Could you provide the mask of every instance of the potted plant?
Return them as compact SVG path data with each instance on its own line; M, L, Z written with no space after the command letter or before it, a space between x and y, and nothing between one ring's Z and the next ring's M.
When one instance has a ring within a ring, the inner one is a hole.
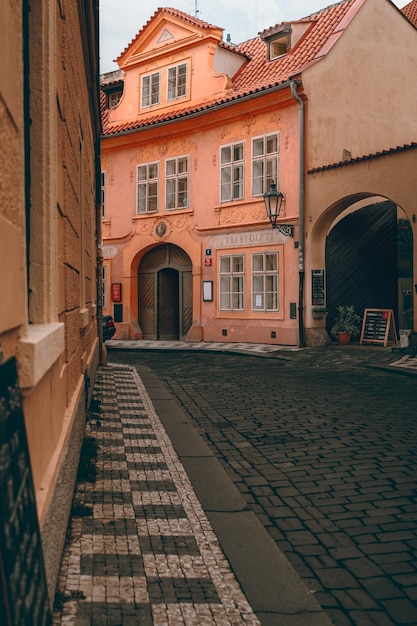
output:
M346 344L350 342L351 337L359 336L361 320L360 316L356 313L353 305L344 306L340 305L337 308L337 315L333 326L330 331L333 338L337 340L339 344Z

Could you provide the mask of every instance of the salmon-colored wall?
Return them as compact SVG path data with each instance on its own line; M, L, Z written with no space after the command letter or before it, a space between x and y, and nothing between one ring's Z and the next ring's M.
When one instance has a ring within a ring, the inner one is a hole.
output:
M261 98L255 114L253 105L234 106L229 115L207 115L199 119L166 126L162 137L161 130L142 130L136 133L102 141L102 168L107 172L105 236L104 245L116 245L120 253L107 262L109 266L108 282L123 282L124 321L130 324L129 334L133 333L138 317L137 286L137 268L145 252L157 244L172 243L183 249L193 261L193 323L202 327L202 338L207 341L246 341L297 344L297 320L289 320L290 302L298 303L298 254L292 239L283 236L261 245L240 246L232 243L229 249L223 245L217 250L212 237L259 231L272 237L272 228L266 217L263 198L251 198L251 138L274 132L280 132L280 174L279 187L287 196L281 213L283 219L297 225L298 218L298 110L294 100L279 103L276 96ZM280 311L263 313L251 311L250 292L250 270L246 271L246 311L231 313L219 312L217 280L219 253L245 253L249 264L251 251L280 250ZM219 202L219 148L225 144L245 141L245 200L225 203ZM189 209L164 211L164 168L166 159L184 155L189 156ZM158 214L136 215L136 168L138 164L158 161L160 165L160 205ZM201 286L203 280L212 280L214 284L214 302L202 302ZM161 221L167 226L166 233L161 237L156 234L156 227ZM206 249L212 249L212 266L206 266ZM117 337L126 334L126 327L121 325ZM276 341L271 340L271 331L276 331ZM222 335L222 329L228 329L227 338Z

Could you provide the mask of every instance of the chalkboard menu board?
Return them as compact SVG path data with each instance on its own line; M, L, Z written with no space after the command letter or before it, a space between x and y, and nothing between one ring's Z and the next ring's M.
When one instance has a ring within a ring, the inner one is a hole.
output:
M2 626L28 625L33 626L48 626L51 622L47 589L44 571L41 543L25 428L20 391L17 378L16 361L12 358L0 367L0 555L0 622Z
M382 343L385 347L387 344L390 336L396 344L397 337L392 309L365 309L364 314L361 334L360 343Z
M312 270L312 305L319 306L324 306L325 302L324 274L324 270Z

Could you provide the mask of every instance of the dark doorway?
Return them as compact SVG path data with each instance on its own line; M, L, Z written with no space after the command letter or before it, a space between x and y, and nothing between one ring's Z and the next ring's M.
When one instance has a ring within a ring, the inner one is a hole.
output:
M167 268L158 272L158 339L165 340L179 340L179 271Z
M187 254L180 248L172 244L166 244L154 248L145 255L139 267L138 280L138 291L139 295L138 310L139 323L142 330L143 339L160 340L184 340L192 324L192 305L193 301L192 290L192 263Z
M391 202L387 201L367 206L346 216L329 233L326 244L326 263L328 316L327 318L328 330L333 326L337 305L354 305L358 314L362 317L365 308L385 308L392 309L398 326L398 290L397 245L397 207Z

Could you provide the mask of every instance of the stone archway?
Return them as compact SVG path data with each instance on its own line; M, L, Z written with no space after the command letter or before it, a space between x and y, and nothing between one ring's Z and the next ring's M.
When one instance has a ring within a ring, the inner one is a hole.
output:
M397 330L412 331L414 318L413 277L413 229L410 221L402 209L390 200L379 196L360 198L352 196L336 203L317 221L310 244L314 252L310 258L315 266L324 268L327 317L320 322L312 321L307 331L307 345L320 345L328 341L328 333L324 330L330 331L338 305L354 305L357 312L362 316L365 308L375 308L392 309Z
M399 294L398 298L399 318L401 318L401 310L408 310L408 327L414 330L417 326L417 255L413 249L417 238L417 220L415 208L415 198L417 194L417 178L414 173L417 160L417 147L409 146L409 150L399 148L386 154L378 153L350 161L337 163L331 166L309 170L306 178L304 247L305 291L305 325L307 346L322 345L329 342L325 320L314 319L312 300L312 276L314 271L327 272L325 254L327 237L335 225L347 215L369 205L389 200L400 210L404 212L401 216L406 227L407 237L411 245L407 254L408 277L405 285L399 275L398 280ZM400 320L400 328L405 326Z
M408 250L408 258L406 258L407 251L401 244L402 240L399 235L408 222L408 232L412 232L407 219L401 218L402 212L391 201L382 201L365 206L349 214L333 226L326 239L326 286L328 315L327 320L327 331L333 325L337 305L354 305L357 312L361 315L366 308L376 308L389 309L393 311L397 329L404 328L405 319L404 302L400 295L405 289L409 291L412 286L412 246Z
M180 248L172 244L165 244L152 249L144 256L139 266L138 275L138 315L143 339L160 340L184 340L192 324L192 264L188 255Z

